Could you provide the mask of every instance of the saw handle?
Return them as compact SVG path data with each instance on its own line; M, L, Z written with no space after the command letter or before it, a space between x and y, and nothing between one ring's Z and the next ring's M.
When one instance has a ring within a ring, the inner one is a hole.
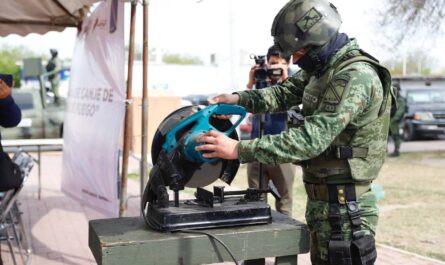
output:
M210 129L214 130L219 131L219 130L215 128L208 122L213 115L240 115L239 119L235 122L231 128L224 132L221 133L223 133L227 136L229 136L241 122L245 117L246 115L246 109L238 105L226 104L219 103L221 104L212 105L202 110L207 118L208 119L204 119L207 121L207 125ZM201 126L201 122L197 124L197 130ZM202 124L205 126L206 128L206 124Z
M193 127L190 134L185 141L184 146L184 152L186 156L190 161L198 163L206 162L211 163L216 162L218 158L207 159L202 156L202 152L198 152L194 150L195 147L202 144L195 141L196 137L211 130L217 131L229 136L241 122L246 115L246 110L242 107L238 105L226 104L218 104L214 105L211 105L199 111L180 123L169 132L166 137L166 141L162 147L170 153L177 147L176 134L185 127L193 123L197 123ZM239 119L226 131L222 132L210 124L210 118L214 115L240 115Z
M199 120L195 126L191 135L187 139L185 143L185 153L188 158L194 162L202 163L203 162L212 163L217 162L220 158L204 158L201 152L195 151L195 147L205 143L197 143L195 139L202 134L207 132L213 130L220 132L226 135L226 136L230 136L246 115L246 110L242 107L238 105L226 104L215 104L217 105L212 105L202 110L203 114L203 119ZM238 120L227 130L222 132L210 124L210 118L215 115L239 115Z

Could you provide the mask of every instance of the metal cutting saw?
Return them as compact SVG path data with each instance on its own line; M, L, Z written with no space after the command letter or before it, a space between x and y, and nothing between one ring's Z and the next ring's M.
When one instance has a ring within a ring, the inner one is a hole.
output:
M245 109L239 105L219 104L202 108L198 106L189 106L178 109L169 115L161 122L153 139L151 152L153 164L141 203L141 207L145 221L151 228L162 231L175 231L183 229L197 229L268 223L272 221L270 207L264 200L263 194L270 192L279 200L279 194L273 189L261 190L249 188L245 190L227 191L224 186L214 186L213 191L203 188L219 179L230 185L238 170L239 166L239 160L227 160L216 158L209 159L202 156L202 152L195 151L195 147L201 143L195 142L198 136L210 130L216 130L223 133L229 137L238 140L236 129L246 115ZM185 187L196 188L195 199L179 200L179 191L184 190ZM238 119L233 123L227 119L218 119L217 115L232 115ZM173 198L170 197L167 187L173 192Z

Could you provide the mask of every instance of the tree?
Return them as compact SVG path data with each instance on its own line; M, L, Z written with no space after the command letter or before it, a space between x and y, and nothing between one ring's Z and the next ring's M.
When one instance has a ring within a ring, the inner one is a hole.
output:
M0 73L11 74L13 75L15 83L15 87L20 87L21 83L20 81L21 75L21 66L17 63L21 61L25 58L37 57L35 53L25 47L21 46L17 46L13 47L11 46L5 45L0 47Z
M432 73L431 69L435 62L433 58L423 51L419 49L411 52L404 58L400 57L396 58L383 62L384 65L390 70L391 74L399 75L403 75L418 74L427 75Z
M171 64L190 65L201 65L204 63L197 57L185 55L183 55L174 53L172 54L164 54L162 58L163 62L167 64Z
M420 42L435 41L445 27L445 0L382 0L383 4L381 6L378 22L387 37L387 40L391 41L393 45L400 45L403 43L415 41Z

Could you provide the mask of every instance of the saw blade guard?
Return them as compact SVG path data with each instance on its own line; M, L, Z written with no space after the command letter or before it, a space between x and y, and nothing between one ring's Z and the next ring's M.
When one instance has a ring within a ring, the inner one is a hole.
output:
M215 130L224 134L227 136L231 135L236 128L246 116L246 110L242 107L238 105L224 104L217 104L209 106L194 114L180 123L172 129L170 131L166 136L166 141L162 147L170 154L178 147L177 136L178 132L179 132L186 127L194 123L195 124L184 141L183 146L183 153L186 159L195 163L214 163L220 160L219 158L213 158L209 159L203 157L202 153L195 150L196 146L204 144L196 142L196 138L205 133L211 130ZM228 129L224 131L221 131L216 128L209 122L211 117L215 115L239 115L237 121Z

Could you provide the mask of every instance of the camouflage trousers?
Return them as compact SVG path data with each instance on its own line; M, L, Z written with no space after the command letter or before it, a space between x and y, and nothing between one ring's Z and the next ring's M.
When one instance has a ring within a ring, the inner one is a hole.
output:
M54 94L54 95L57 99L59 96L60 79L59 78L55 78L50 81L51 85L51 90Z
M328 252L328 248L331 232L331 227L328 218L328 202L308 199L306 210L306 219L310 232L310 250L311 260L313 265L325 265L329 264ZM378 209L376 205L376 198L374 192L370 191L363 194L358 200L358 204L361 211L362 230L365 234L374 236L378 220ZM351 240L352 236L350 220L345 207L341 207L340 211L341 213L342 232L345 240Z
M400 148L400 147L402 140L402 136L400 135L399 126L399 122L393 122L393 121L390 123L389 134L393 139L395 148L397 150L401 149Z

